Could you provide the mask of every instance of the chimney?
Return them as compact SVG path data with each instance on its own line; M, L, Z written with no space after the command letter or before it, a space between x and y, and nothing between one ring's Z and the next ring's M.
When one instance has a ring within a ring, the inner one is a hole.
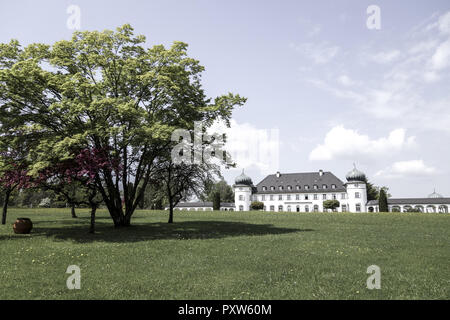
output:
M276 176L277 177L279 178L281 175L279 171L277 171Z
M323 176L323 172L324 173L322 169L320 169L319 172L319 176Z

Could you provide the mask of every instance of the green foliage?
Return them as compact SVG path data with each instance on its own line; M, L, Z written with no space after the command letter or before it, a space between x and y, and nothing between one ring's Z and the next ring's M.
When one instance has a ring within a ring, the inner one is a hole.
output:
M373 185L372 183L367 180L367 177L366 179L366 183L367 195L368 201L374 200L378 200L379 198L380 191L382 188L385 192L388 198L392 196L388 193L389 188L385 186L381 187Z
M264 208L264 203L262 202L257 201L253 201L250 206L250 209L253 210L263 210Z
M204 69L199 62L187 55L187 44L175 41L169 49L160 44L147 49L144 36L135 36L131 25L124 25L115 30L75 32L71 40L62 40L50 45L36 43L23 48L15 41L0 45L0 114L2 126L0 141L8 141L14 150L21 145L26 145L30 174L36 176L43 170L69 159L73 159L80 149L107 150L109 161L122 163L120 168L105 168L96 176L95 185L107 206L116 226L129 225L132 214L139 204L148 185L155 181L152 175L161 160L169 155L174 143L170 138L174 129L193 130L194 121L202 121L206 128L216 120L222 120L228 124L234 107L243 105L247 99L230 93L211 99L205 95L201 82L201 74Z
M385 191L382 187L380 190L379 197L379 211L382 212L388 212L388 205L387 196Z
M219 182L207 181L205 184L205 192L203 196L203 198L207 201L213 201L215 193L219 193L220 194L220 198L222 202L234 202L234 193L232 187L228 185L226 181L222 179L223 180L217 181ZM206 193L206 198L205 196Z
M337 200L327 200L323 201L323 208L325 209L329 209L334 210L339 207L340 207L340 202Z

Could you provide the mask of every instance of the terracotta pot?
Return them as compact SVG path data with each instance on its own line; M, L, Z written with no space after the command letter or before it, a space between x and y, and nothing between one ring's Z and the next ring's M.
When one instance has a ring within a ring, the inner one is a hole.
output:
M27 234L31 231L33 226L32 221L28 218L17 218L14 224L13 225L14 232L17 234Z

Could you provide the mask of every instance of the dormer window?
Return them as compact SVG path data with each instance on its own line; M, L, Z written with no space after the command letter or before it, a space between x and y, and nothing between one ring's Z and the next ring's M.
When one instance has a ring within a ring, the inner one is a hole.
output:
M306 185L304 186L305 190L309 190L309 185Z
M332 184L331 187L332 189L336 189L336 185L334 184Z
M324 184L322 187L323 189L327 189L327 185Z
M313 185L314 190L315 189L318 189L318 186L317 185Z
M287 186L288 190L292 190L292 186L288 186L288 188Z
M270 188L272 191L276 189L274 188L276 187L272 186Z
M297 190L300 190L301 188L300 184L299 186L298 184L296 187Z
M279 186L279 190L283 190L283 186Z
M262 188L263 191L266 191L267 189L266 185L265 187L264 185Z

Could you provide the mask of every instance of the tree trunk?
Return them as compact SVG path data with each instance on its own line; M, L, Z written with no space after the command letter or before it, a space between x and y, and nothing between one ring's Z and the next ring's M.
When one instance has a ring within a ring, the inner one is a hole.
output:
M169 205L169 218L168 223L173 223L173 206L171 202Z
M89 234L90 233L95 233L95 217L97 206L95 205L93 205L91 209L90 224Z
M73 203L71 206L71 214L72 218L77 218L75 211L75 206Z
M2 224L5 225L6 223L7 211L10 195L12 190L9 188L7 188L5 193L5 197L3 206L2 217Z

